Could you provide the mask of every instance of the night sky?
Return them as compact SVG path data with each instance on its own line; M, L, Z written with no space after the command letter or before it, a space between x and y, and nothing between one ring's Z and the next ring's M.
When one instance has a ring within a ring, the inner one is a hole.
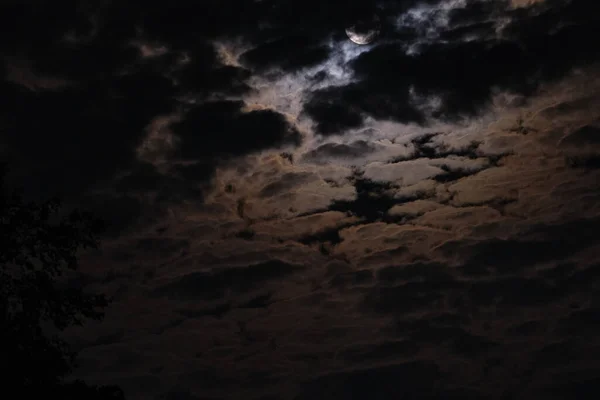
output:
M100 250L81 254L82 268L75 284L113 297L104 319L67 332L80 356L76 376L94 384L120 384L129 399L210 400L595 399L600 382L600 6L599 0L150 0L3 0L0 7L0 158L9 162L11 179L33 200L58 195L69 205L92 210L109 224ZM367 46L351 42L344 30L366 16L379 20L380 36Z

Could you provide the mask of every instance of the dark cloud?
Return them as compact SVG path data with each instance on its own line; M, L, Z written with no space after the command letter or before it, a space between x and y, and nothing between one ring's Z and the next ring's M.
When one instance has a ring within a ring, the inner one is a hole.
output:
M9 1L2 2L2 23L13 35L11 40L2 41L3 49L23 50L22 46L26 43L30 44L28 50L32 48L38 49L45 45L50 45L57 39L62 37L70 30L76 30L82 33L88 33L93 29L89 20L89 15L86 11L94 9L94 5L98 6L99 2L90 2L89 7L77 7L77 1L64 1L59 5L43 0ZM43 31L46 35L35 35Z
M513 278L503 278L491 281L485 281L473 284L469 290L469 295L473 302L479 306L491 306L491 305L524 307L529 306L539 306L560 301L566 294L564 288L555 286L538 279L531 279L517 277Z
M239 101L221 101L206 103L188 110L183 121L173 124L172 128L176 135L180 137L182 141L178 155L184 159L210 159L242 155L252 151L262 150L271 147L298 144L299 140L299 134L296 129L289 124L283 115L271 110L252 111L247 113L242 112L243 102Z
M593 399L597 397L600 380L597 369L591 368L586 371L577 371L568 375L559 375L554 377L552 382L547 389L543 391L542 395L547 398L555 400L564 400L576 397L580 399Z
M322 135L338 134L348 129L362 127L363 119L360 109L348 104L340 93L328 95L331 90L323 90L312 94L313 98L303 107L306 114L316 121L316 131Z
M136 251L140 251L147 256L153 258L163 258L180 254L181 252L189 250L190 241L186 239L178 239L162 237L147 237L136 241L135 246Z
M264 284L272 280L292 275L303 268L280 261L274 260L244 267L219 267L210 272L196 272L188 274L153 290L153 295L185 299L205 299L210 300L219 299L225 296L226 290L230 289L239 292L244 292L258 288L258 285Z
M157 400L219 400L218 398L214 398L200 397L193 394L188 390L172 390L157 398Z
M156 188L163 177L163 176L153 164L140 162L133 167L129 173L117 180L115 184L115 189L120 192L147 192Z
M411 282L394 286L377 286L370 290L365 297L364 302L365 306L369 309L379 313L389 313L397 315L401 315L412 314L428 310L439 308L448 293L465 287L454 281L448 281L446 282Z
M508 334L518 336L532 336L541 334L547 330L547 323L544 321L534 320L530 320L510 327L507 331Z
M413 398L418 396L422 398L432 394L433 388L442 375L440 368L435 363L419 361L413 361L405 363L374 367L369 369L344 372L337 373L320 377L311 382L307 383L302 393L296 400L310 399L327 399L333 396L346 399L365 398L381 399L402 398ZM403 382L397 382L400 376Z
M369 82L363 81L345 86L323 89L313 92L310 98L304 107L304 112L316 122L316 132L324 135L339 134L346 130L362 126L364 119L367 115L380 119L392 119L402 122L424 122L425 118L411 102L408 92L408 87L396 87L397 83L389 73L385 75L382 71L371 71L379 76L380 82ZM400 50L399 49L384 52L386 58Z
M545 345L545 346L533 354L533 358L536 368L555 368L568 363L578 356L577 346L572 342L566 341L562 341Z
M241 20L234 21L237 15L243 20L259 12L261 5L246 1L248 10L246 14L231 14L227 2L194 3L184 2L166 10L145 4L120 5L97 1L82 3L66 1L59 6L41 0L20 3L8 2L2 6L2 23L11 33L11 40L2 43L2 53L12 57L25 58L34 73L65 80L70 86L52 91L31 92L18 85L3 83L4 100L2 118L10 128L4 144L10 147L10 152L26 169L23 174L38 177L37 191L47 195L56 192L78 193L91 185L113 177L116 172L134 168L135 149L139 144L151 119L175 110L175 95L184 95L199 98L242 94L250 90L246 82L251 72L239 67L222 65L210 38L225 32L232 34L232 29L245 29ZM176 125L179 134L189 128L199 128L205 133L195 155L211 155L208 165L195 178L204 182L211 174L215 157L226 154L237 155L285 142L281 137L289 133L289 143L297 143L298 137L279 114L272 111L257 111L242 115L239 102L224 115L226 132L206 134L207 129L215 128L215 118L210 122L197 116L204 110L209 113L215 112L209 103L195 111L196 117ZM164 52L145 58L136 43L164 46ZM147 169L144 186L147 190L152 184L151 172ZM188 134L183 146L195 151ZM57 186L57 176L70 187ZM174 17L179 22L169 25L164 22ZM186 28L186 21L193 24L193 29ZM250 29L252 19L244 26ZM198 33L195 40L190 32Z
M447 312L445 313L441 313L437 315L433 316L429 319L433 325L446 327L451 326L455 326L466 325L471 322L471 318L466 315L453 312L451 313Z
M312 38L305 36L287 36L263 44L242 54L240 58L241 62L252 67L256 70L261 71L269 68L278 67L285 71L291 71L315 65L326 60L331 50L328 46L321 44L322 38Z
M247 301L246 301L239 305L239 308L266 308L273 303L273 298L274 292L270 292L265 294L254 297Z
M259 193L259 197L265 198L287 193L301 184L310 182L315 180L318 177L312 173L301 172L297 173L292 171L281 176L278 180L263 187Z
M561 140L561 145L569 147L574 147L581 150L587 150L585 146L593 146L597 151L597 146L600 145L600 126L596 126L599 124L591 124L580 128L569 134Z
M198 163L173 166L170 171L166 173L159 171L157 167L147 162L136 162L131 165L129 172L114 180L112 188L117 194L128 196L141 196L152 193L154 206L179 203L190 198L201 199L203 194L201 183L205 182L212 174L214 166L208 163Z
M445 183L456 181L469 176L474 175L479 172L484 168L479 169L475 169L455 168L454 169L446 165L439 166L444 172L433 177L436 182Z
M199 41L209 38L218 38L235 37L241 34L251 38L259 35L257 22L262 22L269 15L270 1L262 2L256 2L252 0L228 0L224 1L214 0L199 2L187 0L181 1L166 8L161 3L149 4L140 0L128 3L128 7L136 11L137 18L147 35L152 39L167 43L172 43L180 48L191 48ZM116 6L117 10L123 6Z
M135 150L142 140L146 126L155 115L172 110L170 97L173 93L170 82L162 76L154 75L135 74L118 77L108 80L51 91L35 92L13 85L8 97L14 100L4 105L1 112L12 129L7 129L3 137L4 144L9 147L19 166L27 169L38 191L51 194L64 192L76 193L112 176L118 171L132 166L135 161Z
M600 330L600 307L590 307L590 308L575 311L563 319L559 320L557 328L562 334L574 334L582 336L592 336L597 335Z
M212 307L197 309L179 309L178 312L179 313L187 318L198 318L205 317L209 316L217 318L221 318L231 311L233 308L231 303L220 303Z
M349 179L356 189L356 199L352 200L341 200L335 201L329 206L329 210L345 212L352 215L365 219L370 222L388 219L387 211L394 205L403 202L403 200L395 199L393 190L395 186L388 182L377 182L369 179L363 178L363 172L357 171Z
M329 282L331 286L336 287L344 287L348 285L361 285L370 284L373 280L373 271L364 269L366 270L362 270L347 272L340 273L334 276Z
M131 228L141 221L144 211L148 211L142 201L135 197L125 195L121 196L117 195L94 195L96 196L85 197L80 204L105 222L106 229L105 234L114 237L124 233L127 229Z
M365 15L380 14L385 17L386 12L380 12L382 7L391 14L411 4L416 4L416 0L404 0L399 2L371 0L353 0L349 1L335 0L323 3L316 0L300 1L296 0L284 2L268 2L272 7L266 20L272 24L270 31L275 34L283 32L310 32L325 39L329 35L339 36L343 34L343 29L364 18Z
M450 45L444 44L430 44L415 56L406 55L403 44L389 44L381 45L369 52L365 52L352 62L352 67L362 81L351 86L316 93L307 110L332 96L350 112L366 114L376 118L389 118L402 122L414 122L423 123L426 117L419 109L410 95L411 87L423 96L438 96L443 102L437 116L452 118L457 116L475 114L485 105L490 96L492 87L501 85L510 89L528 90L526 80L528 74L520 72L520 64L528 57L516 43L496 41L489 43L475 41ZM499 67L509 61L510 71ZM310 115L317 120L322 121L314 112ZM460 86L456 87L456 82L461 82Z
M578 110L585 109L591 104L593 104L598 97L596 93L590 95L579 98L575 100L570 101L560 102L559 104L553 105L544 110L543 110L541 114L548 118L557 118L564 115Z
M220 60L216 49L214 45L207 42L201 41L187 50L186 55L187 62L182 65L173 67L173 77L179 81L179 89L182 94L186 94L202 98L239 95L249 92L251 89L246 82L251 75L249 70L239 67L228 65L223 65ZM184 58L183 51L175 52L171 50L172 54L178 55L176 59L183 60Z
M483 274L495 273L500 274L510 274L522 272L533 268L546 262L569 257L599 241L596 232L599 221L595 219L579 219L554 225L540 224L531 228L519 238L503 239L492 239L481 241L474 241L470 244L451 241L446 243L439 248L442 252L449 255L458 252L465 255L466 261L459 267L468 275L472 271L479 271ZM562 232L572 232L567 238Z
M339 244L342 240L339 234L341 229L345 228L345 226L341 227L331 228L301 237L298 241L301 243L309 245L316 243L330 243L334 245Z
M304 155L305 159L315 162L324 161L322 162L327 162L334 158L344 159L348 157L348 159L367 156L375 151L379 148L374 144L364 140L359 140L348 144L334 143L327 143L320 146L315 149L308 152Z
M106 2L93 0L85 3L69 0L63 2L59 5L46 0L30 0L21 2L2 2L2 23L11 33L11 40L0 42L0 47L4 53L14 56L24 56L31 61L36 71L45 74L79 80L86 79L104 79L120 71L126 66L136 61L139 51L128 42L136 36L136 22L132 14L123 9L116 13L112 6L106 7Z
M406 357L406 358L414 356L419 352L419 347L415 345L415 343L409 340L391 340L380 343L375 343L352 346L338 353L338 358L339 357L347 362L352 363L363 361L371 362L376 361L381 361L387 359L397 359L400 357Z
M244 229L236 233L235 236L242 239L247 240L252 240L256 234L254 230L250 228L244 228Z
M404 318L425 313L429 316L425 320L407 325L406 319L397 329L401 335L411 334L414 340L451 343L456 352L471 357L499 346L493 341L470 333L461 327L470 324L469 313L476 315L492 307L499 312L511 313L528 308L554 307L558 310L568 300L588 296L599 286L600 270L596 264L574 264L570 263L554 264L554 260L567 258L596 242L595 228L596 222L592 220L580 220L560 225L539 225L523 235L531 240L525 241L491 240L480 242L473 246L463 243L459 246L444 244L441 248L453 249L452 254L463 253L467 258L466 262L453 267L442 264L418 262L380 268L377 272L378 285L368 290L364 297L364 305L367 309ZM556 313L553 318L558 321L558 333L569 335L575 332L587 335L597 331L593 328L599 315L595 308L586 308L580 301L570 300L570 312L565 318ZM531 320L508 328L509 335L528 337L548 331L548 321ZM480 271L476 274L468 273L468 281L459 277L466 271ZM567 239L560 232L570 232L575 237ZM450 307L451 313L439 313L446 307ZM549 267L539 269L545 263L551 263ZM342 272L341 276L353 276ZM564 242L554 242L555 238Z
M175 175L181 177L185 181L191 181L195 182L200 183L207 181L212 175L214 171L214 162L213 164L210 159L204 161L182 164L178 164L173 167L173 171ZM190 188L189 184L187 187Z
M582 264L575 270L563 281L558 278L553 279L553 283L557 284L561 284L565 285L569 287L579 287L583 289L589 289L597 286L597 285L600 280L600 265L596 263L588 264Z
M453 281L453 276L447 265L438 264L430 264L417 262L409 265L399 266L390 266L384 267L378 270L377 275L378 280L383 284L391 284L398 281L423 281L434 282Z
M200 74L190 66L186 66L186 73L182 78L181 84L183 92L192 94L201 93L209 93L213 95L217 94L228 95L242 95L252 90L245 81L250 77L250 72L245 69L232 66L222 66L212 70L204 76Z
M588 171L600 169L600 155L590 154L591 155L567 156L564 162L570 167L576 169L581 169L585 171Z
M477 335L464 331L460 331L456 334L449 337L451 342L450 346L453 351L465 357L474 358L478 358L494 349L497 349L500 345L496 342L483 336Z
M418 136L411 140L414 150L412 155L393 160L393 162L403 161L420 158L439 159L445 158L450 156L459 157L463 157L469 159L475 159L486 156L479 148L481 143L472 140L469 144L456 148L452 148L446 144L435 141L440 137L441 132L437 133L430 133Z
M119 342L125 335L125 331L123 330L119 330L117 331L109 334L97 336L99 337L94 341L93 345L100 346L113 344Z

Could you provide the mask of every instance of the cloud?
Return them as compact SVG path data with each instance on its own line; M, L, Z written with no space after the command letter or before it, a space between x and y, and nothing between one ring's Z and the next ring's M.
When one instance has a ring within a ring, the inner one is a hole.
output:
M410 340L390 340L382 343L367 343L351 346L338 353L339 358L348 362L357 362L362 360L367 361L379 361L392 358L397 358L403 356L408 358L414 356L419 350Z
M470 241L461 240L460 243L451 241L445 243L438 249L443 253L449 255L461 252L465 258L464 269L482 272L489 268L500 274L505 273L522 272L526 269L534 268L538 265L558 259L564 259L574 255L579 251L598 242L593 232L598 223L595 219L586 219L582 220L575 220L556 225L543 224L531 227L529 231L519 236L515 235L509 240L499 238L482 241ZM572 232L569 238L560 239L560 233L566 230Z
M126 195L122 196L108 195L104 194L86 198L82 202L85 207L105 222L106 228L105 234L112 236L116 236L135 225L139 222L144 211L145 206L140 200L135 197Z
M446 266L439 264L431 264L415 263L405 266L389 266L381 268L377 272L377 277L383 285L391 284L398 280L409 281L417 280L418 281L443 281L447 280L450 281L453 279L451 274Z
M243 103L239 101L222 101L206 103L191 109L183 120L174 124L172 130L181 138L180 155L183 159L193 159L219 156L223 157L239 155L273 146L298 143L299 135L295 128L290 125L281 114L270 110L253 111L246 113L242 112Z
M459 290L464 286L451 280L431 282L409 282L401 285L393 286L378 287L368 293L365 297L365 303L366 307L378 313L389 313L393 315L404 315L422 312L433 309L438 308L443 300L446 291Z
M566 334L578 332L578 334L585 336L593 335L597 333L597 323L600 316L600 310L596 307L592 307L584 310L577 310L563 319L558 321L558 329L562 332Z
M238 292L244 292L250 290L258 284L286 276L298 271L299 267L280 261L274 260L245 267L222 268L218 271L210 273L202 272L195 272L179 278L173 282L160 286L154 290L154 294L158 296L167 296L186 299L219 299L224 297L228 288Z
M219 52L216 44L200 39L191 49L171 49L162 57L171 62L167 65L172 71L173 78L177 81L181 94L202 99L218 98L229 96L240 96L253 90L247 83L251 76L251 71L236 65L228 65ZM158 64L157 60L151 60L153 64ZM163 68L161 72L168 72L168 69Z
M280 177L278 181L268 184L261 189L259 193L259 197L272 197L286 193L304 184L319 180L318 176L312 173L305 172L303 173L297 173L289 172Z
M173 107L168 97L173 93L170 83L163 77L156 75L135 74L116 77L108 81L101 81L79 86L38 93L32 92L14 85L8 87L14 100L1 111L14 128L7 131L3 138L4 144L10 148L17 162L16 168L27 168L35 181L39 191L50 195L57 192L79 193L96 182L111 178L119 170L135 165L136 161L134 149L143 138L145 125L158 113L167 112ZM63 182L56 181L55 176L62 176ZM144 104L138 101L146 97Z
M597 225L600 212L598 157L597 2L581 0L531 2L474 0L320 1L227 0L165 4L98 2L56 4L40 0L2 5L0 20L9 33L0 42L2 55L1 152L15 160L14 180L24 179L30 191L43 196L57 191L106 218L111 227L103 252L86 257L84 282L116 297L105 321L72 334L83 351L80 375L102 383L122 383L132 398L229 398L412 397L437 398L532 397L556 382L555 396L587 389L594 381L598 311L594 300L599 288ZM378 42L358 47L348 40L343 29L365 13L378 13L383 27ZM568 355L572 366L560 365Z
M346 398L353 396L371 396L375 398L386 398L402 396L427 396L440 377L441 371L436 363L414 361L377 367L373 367L369 369L343 372L319 377L309 384L299 398L301 399L308 398L323 399L328 398L335 393ZM401 386L398 383L398 377L403 377Z
M337 96L333 97L329 97L323 94L319 100L314 100L306 104L304 108L304 112L313 119L317 121L316 126L317 132L321 134L337 134L342 131L353 128L357 128L362 126L363 120L360 109L347 106L343 98ZM318 95L325 92L318 92L312 96Z
M348 217L345 213L328 211L330 212L312 213L310 215L300 216L283 220L273 220L254 223L252 228L258 236L281 238L283 240L292 240L297 239L302 242L309 241L313 238L319 237L330 229L336 230L348 224L355 222L355 219Z
M473 115L482 111L498 88L528 95L543 82L564 76L571 68L597 60L598 54L584 43L596 34L591 32L593 24L587 22L570 25L561 24L553 8L531 13L504 12L510 21L503 29L488 22L492 19L496 21L503 12L483 2L471 2L474 8L457 4L448 9L449 19L442 18L440 8L416 8L402 15L408 25L411 17L417 22L430 14L447 22L436 25L420 24L438 32L460 27L463 31L458 37L446 37L447 41L423 41L411 54L402 42L385 42L362 54L349 63L358 81L347 85L319 90L312 93L304 109L317 123L317 132L324 134L356 127L362 124L364 116L391 119L401 122L426 123L426 113L415 101L414 95L433 97L441 102L433 111L433 117L454 119L461 116ZM590 2L575 1L565 3L560 19L580 22L583 12L595 12ZM468 19L479 22L476 30L465 31L464 22ZM550 25L558 28L547 35Z
M356 286L361 286L370 284L373 280L373 275L372 271L368 270L358 270L360 271L345 272L335 275L329 282L332 287L345 287L349 285Z
M261 45L244 53L240 57L240 61L260 71L269 68L278 67L285 71L291 71L309 67L316 65L326 60L329 55L330 49L324 43L320 43L322 39L316 39L305 36L287 36Z
M582 152L596 150L600 142L600 127L593 125L586 125L568 134L560 141L560 145L576 151L578 150Z

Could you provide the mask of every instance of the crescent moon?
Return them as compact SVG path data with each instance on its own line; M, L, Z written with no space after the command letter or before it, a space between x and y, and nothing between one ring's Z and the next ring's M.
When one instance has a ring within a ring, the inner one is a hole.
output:
M374 14L369 17L363 18L356 21L352 25L345 29L345 32L351 41L359 45L365 45L371 43L380 35L381 25L379 17L375 14Z
M365 45L373 42L379 33L379 29L374 29L367 32L361 33L356 32L352 27L345 29L345 31L349 39L353 42L360 45Z

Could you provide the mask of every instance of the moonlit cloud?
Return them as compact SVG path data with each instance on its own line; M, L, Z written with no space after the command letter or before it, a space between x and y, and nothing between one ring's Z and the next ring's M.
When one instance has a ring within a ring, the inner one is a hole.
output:
M399 16L396 21L396 29L408 28L415 29L419 32L420 36L426 40L435 39L441 31L449 27L450 21L449 15L452 10L463 8L467 5L467 0L448 0L432 4L422 3L415 6Z

